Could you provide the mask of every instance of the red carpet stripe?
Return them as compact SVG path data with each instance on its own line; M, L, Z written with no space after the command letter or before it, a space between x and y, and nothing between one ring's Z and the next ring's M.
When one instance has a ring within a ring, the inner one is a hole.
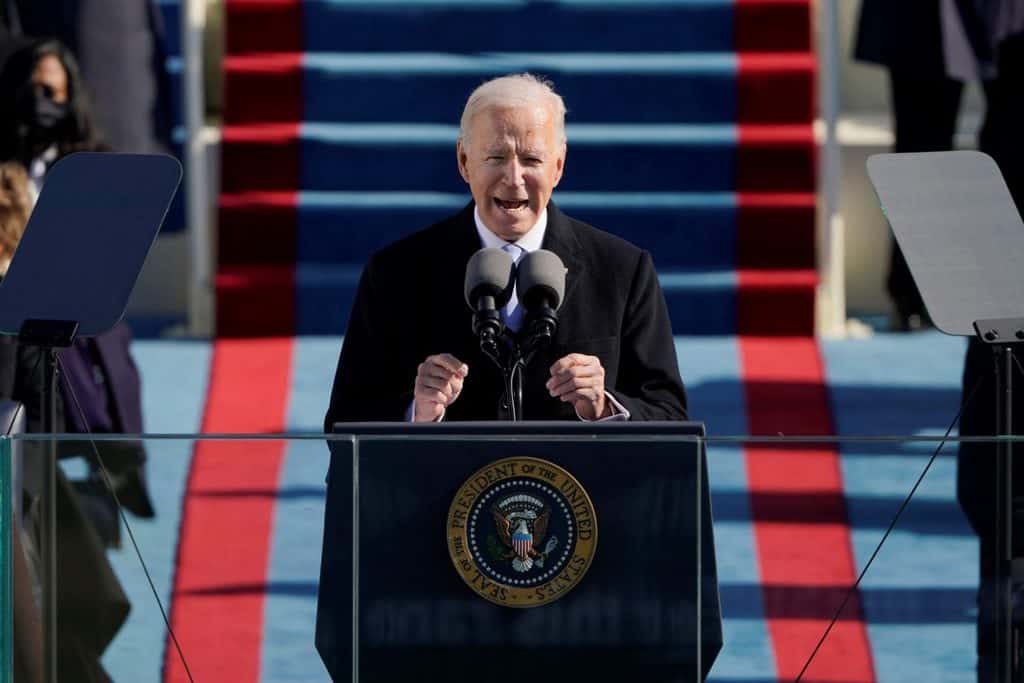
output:
M812 336L814 332L815 289L817 281L817 271L809 268L781 270L762 268L740 268L737 273L738 288L737 297L737 331L739 335L778 335L782 336L801 335Z
M224 79L224 124L279 122L294 123L303 120L303 91L302 52L291 52L242 55L226 54L221 62Z
M269 123L222 127L221 194L246 193L262 191L274 192L294 189L301 175L299 137L300 123Z
M762 124L744 124L738 126L738 139L736 181L737 192L766 192L799 193L814 192L816 186L817 166L817 151L812 124L808 122L799 124L766 125Z
M799 672L856 574L845 509L838 452L831 446L800 448L748 447L746 455L756 545L765 598L765 614L775 653L778 679L791 682ZM749 430L752 435L811 435L832 433L833 429L825 386L822 362L815 338L771 338L741 337L740 342L741 365L745 384ZM808 680L872 683L876 678L859 595L854 597L805 676ZM812 507L801 501L813 497Z
M202 441L196 444L184 505L171 612L172 624L196 681L230 681L234 683L258 683L263 622L263 602L270 545L274 497L285 446L282 441ZM292 338L221 340L215 342L211 376L203 427L203 433L282 433L285 429L293 344ZM169 683L188 681L171 642L167 642L164 661L165 681Z
M303 23L302 0L226 0L226 13L229 17L226 26L225 38L228 54L239 54L257 52L284 52L300 50L303 43Z
M816 62L814 53L762 53L744 52L744 46L738 46L738 65L737 122L742 124L757 123L805 123L813 121L816 109L815 94Z
M776 193L739 193L738 198L736 265L741 271L745 269L763 268L766 263L778 268L812 269L816 261L815 238L816 205L817 197L812 191L801 193L784 194Z
M219 337L246 338L260 336L284 336L294 333L296 322L296 298L295 267L291 264L281 264L233 266L221 264L215 279L217 298L217 331Z
M811 0L735 0L736 10L735 29L735 42L738 50L751 51L764 51L789 50L810 51L814 48L811 43L813 12Z

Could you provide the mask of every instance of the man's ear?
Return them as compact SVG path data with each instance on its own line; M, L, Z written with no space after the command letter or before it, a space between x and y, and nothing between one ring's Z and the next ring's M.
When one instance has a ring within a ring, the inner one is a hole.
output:
M466 149L463 144L462 140L457 140L457 160L460 174L468 184L470 181L468 166L468 154Z
M552 187L557 187L564 172L567 150L567 144L563 143L558 159L556 161L556 173L553 185Z

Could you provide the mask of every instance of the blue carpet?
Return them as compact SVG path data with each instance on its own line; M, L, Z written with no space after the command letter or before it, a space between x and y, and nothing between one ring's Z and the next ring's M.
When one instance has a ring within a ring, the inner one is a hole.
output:
M974 677L974 589L977 585L977 543L955 501L955 444L945 446L897 528L884 547L864 581L864 606L875 665L879 681L966 681ZM958 410L964 344L960 339L929 333L910 335L883 335L869 341L827 342L823 343L837 432L842 435L941 435ZM887 524L938 444L843 444L841 451L853 546L859 569L864 566Z
M973 609L977 545L955 503L955 462L952 448L936 464L863 583L862 596L878 681L904 681L919 674L938 681L966 680L973 674ZM957 411L962 342L934 333L822 342L836 429L840 435L937 434ZM263 682L326 680L312 644L323 509L323 481L328 458L323 442L295 440L288 447L278 493L265 606L262 658ZM727 682L772 680L773 653L765 622L743 452L739 445L717 442L708 450L726 643L716 665L713 680ZM862 566L932 450L932 444L843 444L840 449L853 548L858 566ZM147 428L154 432L191 432L200 425L211 347L204 342L138 341L134 348L143 377ZM677 337L677 352L687 385L693 418L705 420L711 437L746 433L746 420L735 337ZM191 452L190 441L151 441L149 473L159 515L153 522L132 519L134 531L163 598L167 599L172 576L180 503ZM158 681L164 637L161 621L134 556L126 549L111 553L112 561L134 605L129 621L108 652L104 662L118 681ZM306 337L297 339L287 425L293 433L318 433L341 337Z
M146 431L154 434L195 434L200 429L207 387L211 348L207 342L151 341L134 342L133 353L143 378L143 406ZM148 457L147 474L157 517L152 520L130 519L141 552L165 606L169 606L176 556L182 502L194 441L185 438L172 440L151 440L146 443ZM165 637L163 620L127 536L123 535L123 549L108 554L133 607L128 620L104 657L104 664L115 681L159 681Z
M390 13L386 2L380 2L370 11L361 3L338 0L307 0L304 7L304 37L308 50L316 51L334 50L339 43L354 51L381 50L381 35L389 36L391 43L412 51L434 50L440 45L453 52L474 52L492 50L529 50L533 51L578 50L634 51L638 49L672 51L684 45L693 50L716 51L731 50L734 44L733 25L733 0L683 0L637 3L623 2L565 0L536 3L519 0L462 0L458 2L413 2L393 3ZM531 25L544 26L543 31L466 31L466 25L478 25L483 20L499 26ZM622 21L630 21L630 32L626 35L616 29ZM607 39L597 46L587 37L602 33Z
M739 293L735 276L738 269L786 271L813 269L809 216L794 211L793 197L814 192L816 168L812 131L815 58L811 45L810 6L801 0L750 3L731 0L484 0L389 0L371 3L348 0L304 0L300 2L240 2L227 5L225 133L221 171L229 229L220 234L221 265L239 268L220 283L227 302L296 273L296 320L257 321L226 303L219 311L222 333L244 336L270 331L309 335L342 334L355 268L371 248L450 213L452 196L461 206L466 189L454 166L452 150L465 97L489 77L527 71L552 79L567 105L570 149L558 196L576 194L576 205L564 204L575 215L651 249L675 278L666 287L676 334L810 334L811 279L799 276L778 287L758 283ZM273 257L251 247L249 225L270 226L275 215L290 232L297 215L297 253L272 274L243 267ZM794 249L760 249L764 235L773 235ZM617 195L602 203L595 199L608 191ZM750 315L751 307L779 314ZM275 209L263 211L271 192ZM376 202L358 202L368 192Z
M320 566L319 549L323 539L324 481L329 460L326 444L320 440L289 442L281 476L281 489L284 495L277 500L268 582L281 589L268 592L264 616L265 630L262 654L262 680L268 683L326 680L326 675L313 647L316 595ZM323 416L329 396L330 386L341 338L300 338L295 346L292 391L289 401L287 425L292 432L317 433L322 432Z
M734 268L737 245L737 197L732 193L598 193L558 192L555 199L571 214L611 232L629 236L638 246L657 250L657 261L672 320L678 322L676 334L723 334L736 329L738 285ZM444 217L464 206L468 198L460 193L401 193L301 192L298 201L296 328L306 335L338 335L344 328L361 270L361 264L369 254L409 232Z
M737 130L732 125L681 126L578 126L569 126L567 132L572 144L567 160L567 171L559 186L560 191L619 192L675 191L682 187L691 192L731 191L736 185ZM298 189L310 191L420 191L465 192L465 182L454 170L454 149L458 126L339 124L308 124L301 124L298 142L302 170ZM249 189L257 189L259 180L254 177Z
M554 197L558 205L573 217L619 235L629 234L632 242L651 251L657 246L656 258L658 267L695 270L699 267L715 270L730 269L735 264L738 199L733 193L583 193L557 191ZM373 252L418 228L427 226L458 211L468 203L469 197L461 188L458 193L412 192L300 192L297 206L298 218L297 255L299 262L311 264L359 262Z
M303 112L306 121L380 122L380 111L390 112L391 121L451 123L459 120L465 96L486 79L504 74L531 71L554 79L563 98L572 106L573 120L591 123L633 122L638 123L727 123L735 121L737 110L737 61L732 53L612 54L574 53L514 53L465 56L439 53L320 53L306 53L302 63ZM672 91L674 98L662 96Z
M746 494L747 478L742 448L734 445L713 444L708 447L709 480L711 485L713 514L717 518L714 527L723 612L732 616L723 623L726 646L715 664L712 680L748 680L774 670L774 656L765 623L760 592L756 587L759 580L749 498ZM706 422L709 437L747 433L743 388L739 380L740 366L736 339L731 337L677 337L676 352L687 389L691 417ZM742 593L730 589L739 586L753 586L755 590ZM722 509L729 510L728 520L717 519Z
M658 278L664 292L671 320L680 322L674 326L676 334L720 334L736 328L738 286L737 275L734 271L707 272L667 271L663 268ZM347 322L362 268L354 266L309 264L301 263L296 267L295 280L298 293L296 297L296 328L309 335L337 335Z

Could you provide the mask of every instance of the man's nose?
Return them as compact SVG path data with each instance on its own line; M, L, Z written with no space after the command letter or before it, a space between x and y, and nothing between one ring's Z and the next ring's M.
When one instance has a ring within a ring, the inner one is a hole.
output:
M505 175L504 180L508 185L518 186L523 184L523 166L517 157L514 156L509 159L505 166Z

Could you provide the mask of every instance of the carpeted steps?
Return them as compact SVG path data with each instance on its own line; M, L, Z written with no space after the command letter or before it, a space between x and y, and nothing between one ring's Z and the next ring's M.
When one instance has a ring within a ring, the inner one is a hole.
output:
M521 0L450 0L446 2L354 2L334 0L238 0L232 3L227 49L233 54L289 50L301 38L307 51L324 52L343 46L350 51L381 51L398 44L406 51L434 51L441 48L451 52L524 51L594 51L596 37L600 37L600 49L610 52L677 51L681 46L694 51L732 51L737 42L755 50L810 50L810 33L794 29L809 23L809 4L804 0L725 0L528 2ZM494 27L525 27L532 30L466 30L484 24ZM268 25L276 27L272 33L265 32Z
M298 103L304 121L391 122L458 122L467 94L483 81L502 74L527 71L542 73L552 79L568 105L572 122L602 123L721 122L760 122L783 123L805 121L811 116L815 62L811 55L787 53L740 56L729 53L522 53L467 55L440 53L266 53L227 57L224 62L225 88L233 99L225 123L294 122ZM300 94L300 98L266 102L266 92Z
M810 49L810 2L794 0L558 0L542 3L399 0L377 3L342 0L228 0L228 10L218 290L218 333L224 335L342 333L360 268L371 251L462 207L469 194L455 168L454 144L461 107L471 89L493 75L528 70L552 78L569 106L568 170L554 198L573 215L641 244L655 255L676 333L799 335L813 332L815 150L812 132L815 61Z
M741 135L735 126L726 124L702 125L604 125L582 124L568 126L567 132L571 145L566 174L558 188L559 196L565 191L674 192L683 187L690 192L736 191L741 192L796 192L813 190L815 174L814 145L806 126L746 126ZM273 124L260 126L234 125L223 128L225 192L276 190L297 174L302 191L417 191L464 192L465 182L453 169L453 143L459 127L434 124Z

